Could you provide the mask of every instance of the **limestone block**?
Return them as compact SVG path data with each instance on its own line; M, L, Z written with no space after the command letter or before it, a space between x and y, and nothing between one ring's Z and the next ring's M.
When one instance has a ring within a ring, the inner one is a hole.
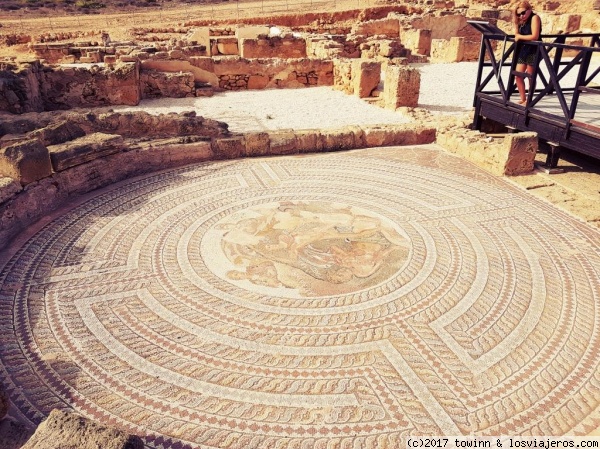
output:
M21 191L22 189L21 185L15 180L11 178L5 177L0 176L0 204L5 202L12 197ZM0 419L2 419L1 412L0 414ZM1 411L1 403L0 405L0 413ZM1 391L0 394L1 397Z
M354 65L352 71L353 75L354 93L356 95L360 98L365 98L371 96L371 93L378 87L381 77L381 62L358 60L353 63Z
M194 81L208 83L214 86L218 85L218 79L213 72L213 65L212 58L198 57L194 57L189 59L191 61L175 60L157 60L155 59L142 61L141 66L143 70L154 70L164 72L172 72L176 73L181 72L187 72L193 74Z
M196 67L204 71L212 73L214 72L214 62L211 57L199 56L193 56L188 59L190 64L194 67Z
M450 40L440 39L432 39L431 48L431 63L446 63L459 62L464 59L465 47L465 41L463 37L451 37Z
M581 21L582 17L578 14L562 14L553 16L552 15L548 15L549 24L552 31L554 33L566 34L573 33L579 30L581 26Z
M59 144L85 136L85 132L81 127L74 123L69 121L61 121L63 122L56 123L35 131L29 135L37 138L46 146Z
M268 133L264 132L255 132L251 133L244 133L244 147L243 156L262 156L270 154L270 137Z
M291 36L282 37L279 36L263 37L252 39L240 39L240 55L245 58L303 58L307 56L306 42L303 38Z
M391 17L392 18L386 18L359 23L353 27L352 32L356 35L368 36L381 35L392 37L399 37L399 19Z
M266 88L269 82L269 77L264 75L250 75L248 79L248 81L247 88L257 90Z
M216 38L216 44L217 54L226 55L238 55L239 53L238 41L236 38L226 37Z
M65 448L92 449L100 448L107 449L143 449L143 444L140 438L126 433L117 429L103 426L97 423L76 414L64 412L54 409L45 421L40 424L33 435L22 449L61 449Z
M417 107L420 88L420 73L417 68L402 66L387 66L385 73L384 88L383 97L385 108L394 110L401 106L410 107Z
M401 40L404 46L412 52L421 55L429 55L431 50L432 32L430 29L410 29L401 31Z
M138 57L136 56L125 55L121 55L119 58L119 61L125 63L134 63L138 61Z
M53 173L48 149L37 139L33 139L10 146L9 146L0 151L0 174L17 180L23 185L28 184L49 176Z
M334 59L334 70L333 72L334 88L342 91L348 94L354 94L354 87L352 84L352 77L354 64L351 60L341 59Z
M186 40L191 43L196 43L194 44L206 47L207 49L210 48L210 28L206 27L193 28L195 29L190 30L186 36Z
M515 134L509 134L505 137L503 146L505 154L504 174L508 176L512 176L529 173L533 170L535 158L538 148L538 137L536 132L523 132Z
M101 157L121 151L124 147L123 136L98 132L58 145L52 145L48 147L53 168L57 172L61 171L74 166L80 165Z
M168 52L169 54L169 58L174 60L181 59L183 56L183 54L181 50L175 49L177 50L172 50Z
M272 155L276 155L297 154L298 152L297 146L296 137L295 133L291 130L278 130L278 131L270 133L270 146Z
M116 64L117 60L117 57L114 55L105 55L104 58L104 63L107 65L112 65Z
M319 130L301 130L295 131L296 137L296 147L299 153L304 153L319 152L323 151L323 139L321 134Z
M345 127L345 128L330 130L323 130L321 139L323 151L338 151L347 150L365 147L365 140L364 131L358 127Z
M435 128L426 127L402 124L403 125L394 125L364 127L365 138L367 147L406 145L417 145L433 143L436 139L436 132Z
M233 137L216 138L212 140L212 145L214 154L217 159L232 159L241 157L246 150L243 136L237 136Z
M87 57L90 58L93 63L97 63L101 62L101 55L99 51L88 51L87 53Z
M270 29L267 25L261 26L243 25L239 25L236 30L236 34L235 34L238 39L250 39L259 37L261 35L268 35L270 30Z
M195 92L195 83L193 74L188 72L179 72L175 73L169 72L161 72L154 70L144 70L141 74L140 79L142 90L142 94L143 98L169 97L170 98L181 98L189 96L194 96Z

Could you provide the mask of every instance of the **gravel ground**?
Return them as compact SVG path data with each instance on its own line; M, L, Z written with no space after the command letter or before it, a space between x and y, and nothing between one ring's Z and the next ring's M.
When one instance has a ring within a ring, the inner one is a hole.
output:
M434 114L461 114L472 110L478 66L478 62L462 62L449 64L413 64L421 71L421 86L419 98L419 107L427 109Z
M377 125L406 123L412 120L398 111L387 110L327 86L314 88L257 90L218 93L211 97L145 100L135 107L114 107L118 111L143 110L155 114L173 112L194 111L200 116L227 122L232 132L259 131L281 129L325 129L338 128L348 125ZM446 64L414 64L421 71L421 85L419 99L419 107L429 110L432 114L461 115L472 112L478 62L461 62ZM574 81L576 72L567 75L561 83L565 86ZM504 81L508 79L509 67L505 67L502 74ZM592 65L597 66L600 61Z
M372 125L406 123L411 120L400 113L374 106L358 98L333 89L329 87L315 87L315 88L259 90L217 93L212 97L200 97L196 98L144 100L137 107L125 107L113 108L120 111L133 110L143 110L153 114L194 110L200 116L223 121L229 124L229 129L234 132L259 131L281 129L317 129L338 128L353 124Z
M141 110L155 114L173 112L194 111L200 116L223 121L229 124L230 130L236 132L283 129L325 129L338 128L348 125L376 125L406 123L411 120L399 111L387 110L369 103L356 97L328 87L316 87L305 89L281 89L226 92L218 93L211 97L186 98L180 99L167 98L143 101L135 107L115 107L118 111ZM429 109L432 113L453 114L461 114L471 110L476 76L477 64L469 62L454 64L421 64L417 66L421 72L421 88L419 106ZM453 83L459 78L462 83Z

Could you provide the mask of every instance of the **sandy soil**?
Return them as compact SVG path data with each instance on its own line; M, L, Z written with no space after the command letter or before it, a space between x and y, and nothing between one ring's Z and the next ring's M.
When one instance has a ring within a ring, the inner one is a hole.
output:
M119 111L140 110L155 114L173 112L195 111L197 115L229 123L229 131L238 132L260 131L283 129L320 129L339 128L349 125L374 125L407 123L412 120L400 113L371 105L357 97L350 96L326 86L306 89L297 89L227 92L218 93L211 97L144 100L136 107L119 107L114 109Z

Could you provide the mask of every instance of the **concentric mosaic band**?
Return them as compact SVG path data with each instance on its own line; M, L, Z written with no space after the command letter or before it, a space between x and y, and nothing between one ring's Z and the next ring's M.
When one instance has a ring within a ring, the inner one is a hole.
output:
M585 434L598 426L600 335L600 232L506 183L430 146L377 149L335 154L204 163L127 181L89 196L30 235L2 261L0 280L1 379L15 404L11 413L36 425L54 408L69 409L144 437L150 448L397 447L404 435L546 435Z

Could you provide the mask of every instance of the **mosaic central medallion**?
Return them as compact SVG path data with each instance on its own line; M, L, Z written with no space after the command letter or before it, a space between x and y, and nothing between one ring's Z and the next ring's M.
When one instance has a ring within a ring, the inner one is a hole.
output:
M201 251L208 268L219 277L247 290L266 289L283 296L312 297L343 294L367 289L384 282L400 270L407 260L410 250L410 242L398 226L385 218L355 206L326 202L284 201L254 206L237 212L219 221L203 238Z

